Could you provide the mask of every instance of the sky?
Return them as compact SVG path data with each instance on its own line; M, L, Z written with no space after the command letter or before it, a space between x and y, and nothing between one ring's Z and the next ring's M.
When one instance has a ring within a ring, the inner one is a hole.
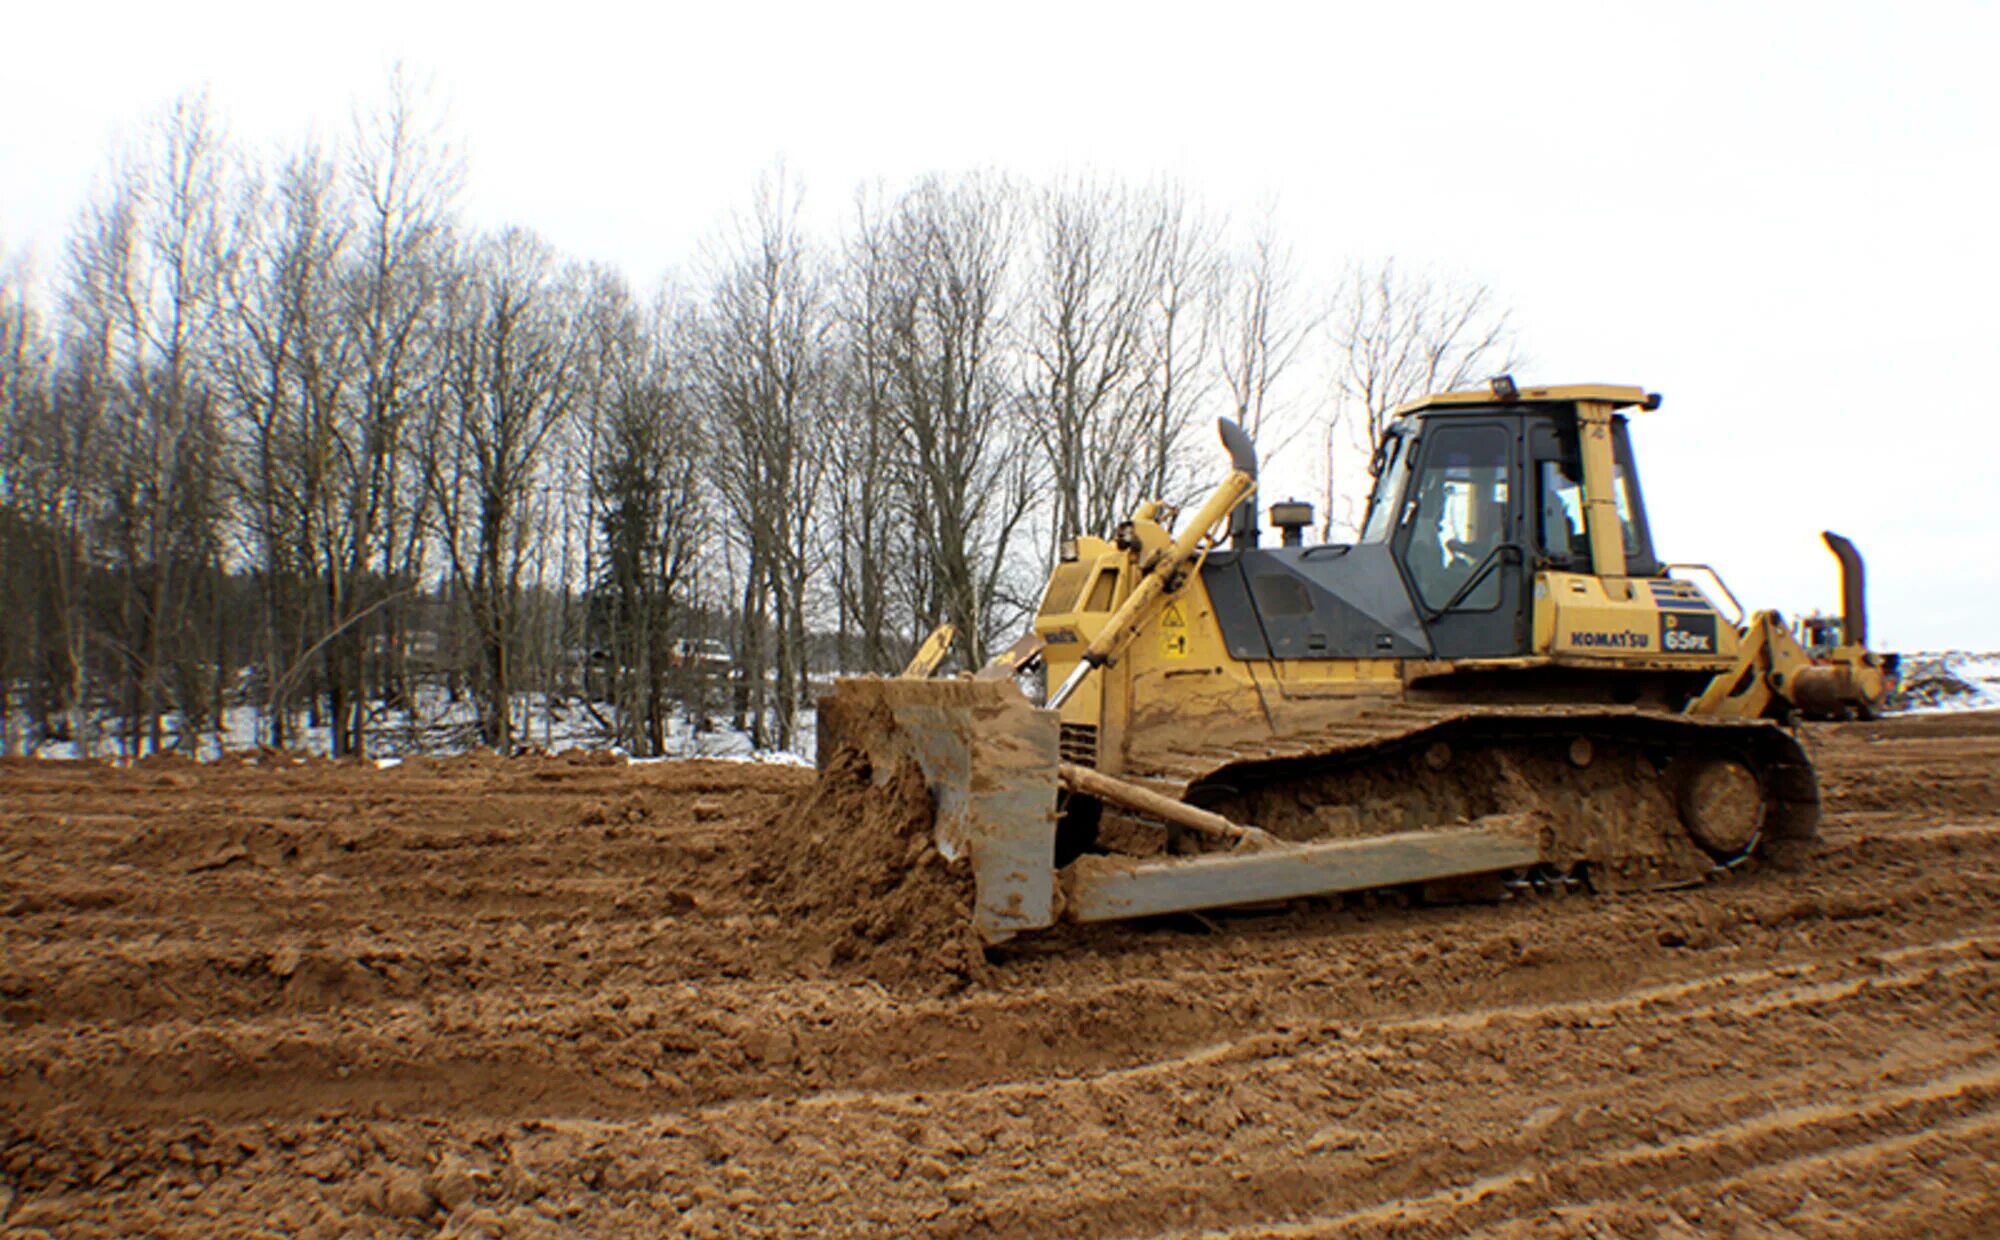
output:
M857 184L968 170L1173 178L1239 220L1270 209L1304 266L1328 281L1347 263L1388 260L1487 286L1514 313L1525 383L1615 382L1663 392L1665 404L1633 428L1656 543L1666 558L1712 564L1746 604L1797 612L1838 604L1837 569L1817 533L1841 531L1868 557L1874 644L1883 649L2000 648L2000 559L1994 546L2000 413L1984 385L1995 365L2000 179L2000 4L1085 3L553 4L134 4L8 0L8 68L0 77L0 252L26 249L46 268L112 151L180 93L205 88L232 133L252 145L340 139L356 105L378 98L393 63L433 83L468 159L465 211L476 225L527 224L570 254L619 266L640 288L689 263L779 161L805 185L814 218L836 227ZM1266 495L1290 482L1278 462Z

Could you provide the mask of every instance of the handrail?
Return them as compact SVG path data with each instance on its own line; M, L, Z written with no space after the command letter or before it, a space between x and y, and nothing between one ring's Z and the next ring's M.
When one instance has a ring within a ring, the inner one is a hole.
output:
M1740 630L1747 623L1747 613L1739 601L1716 570L1707 564L1697 563L1669 563L1662 565L1663 571L1679 570L1706 573L1737 614L1732 624Z
M1500 561L1495 557L1500 557L1503 552L1512 552L1518 557L1525 558L1521 546L1512 542L1505 542L1496 545L1486 554L1475 568L1474 572L1442 607L1430 612L1428 619L1434 621L1451 612L1490 574Z

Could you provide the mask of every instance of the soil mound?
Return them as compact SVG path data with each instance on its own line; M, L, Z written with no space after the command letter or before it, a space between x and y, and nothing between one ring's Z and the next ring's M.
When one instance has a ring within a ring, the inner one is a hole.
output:
M761 836L769 899L803 938L806 958L826 968L860 971L882 982L923 984L950 990L986 973L984 953L971 927L972 879L964 865L946 862L933 844L933 803L920 768L908 758L879 766L858 748L842 747L830 759L807 798L775 816Z

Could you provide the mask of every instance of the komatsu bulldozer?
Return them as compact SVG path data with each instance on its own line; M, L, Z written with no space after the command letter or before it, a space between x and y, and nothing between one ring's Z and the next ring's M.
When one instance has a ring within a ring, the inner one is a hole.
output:
M1712 569L1664 562L1655 551L1628 433L1628 418L1662 402L1639 388L1599 385L1521 388L1504 375L1485 388L1432 395L1396 410L1374 458L1374 489L1355 542L1307 546L1308 505L1274 505L1278 546L1258 545L1255 449L1236 424L1220 423L1230 472L1185 521L1159 501L1145 503L1108 538L1075 538L1047 583L1032 633L975 675L931 678L949 634L937 634L903 677L841 679L820 703L822 760L846 745L865 750L877 771L913 759L932 791L936 848L968 863L976 889L972 922L988 944L1067 920L1100 921L1372 890L1575 886L1627 891L1695 883L1759 857L1784 857L1816 834L1818 782L1789 721L1870 712L1888 693L1895 665L1868 650L1861 557L1844 538L1825 535L1843 570L1840 632L1809 653L1774 611L1745 612ZM1046 704L1032 702L1019 675L1038 660L1046 670Z

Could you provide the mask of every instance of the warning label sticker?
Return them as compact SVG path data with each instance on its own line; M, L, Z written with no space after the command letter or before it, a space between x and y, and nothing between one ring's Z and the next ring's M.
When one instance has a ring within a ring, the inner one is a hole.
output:
M1168 658L1181 659L1188 657L1189 643L1186 621L1178 603L1170 603L1164 611L1161 622L1163 655Z

